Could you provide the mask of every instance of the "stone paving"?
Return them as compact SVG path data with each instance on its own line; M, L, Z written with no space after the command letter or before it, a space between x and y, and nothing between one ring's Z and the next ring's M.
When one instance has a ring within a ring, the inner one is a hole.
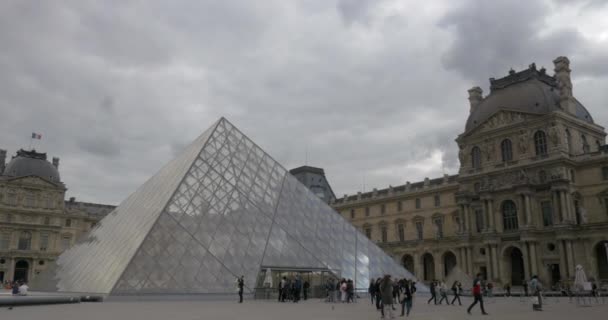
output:
M245 319L249 320L286 319L292 320L309 319L379 319L380 315L370 304L368 300L360 300L355 304L328 304L315 299L296 304L249 300L242 304L229 301L200 301L196 300L170 301L108 301L101 303L86 303L67 305L55 305L16 307L12 309L0 308L0 319L80 319L93 320L146 319L152 320L161 319L179 320L218 319ZM594 304L590 307L578 307L566 298L548 298L543 312L532 312L529 301L518 298L493 298L486 301L486 309L490 316L481 316L479 308L474 309L473 315L466 315L466 308L472 299L467 297L463 297L463 306L427 305L425 296L420 296L416 298L410 318L417 319L449 320L470 319L532 319L536 320L551 319L605 319L608 312L608 304ZM401 318L396 314L396 319Z

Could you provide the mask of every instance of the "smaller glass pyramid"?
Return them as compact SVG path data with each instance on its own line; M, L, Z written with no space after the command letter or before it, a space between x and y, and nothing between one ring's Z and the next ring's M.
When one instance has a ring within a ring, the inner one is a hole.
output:
M358 288L367 288L370 279L388 274L401 278L413 278L412 274L403 268L303 185L278 163L225 119L221 118L174 159L124 201L95 227L87 237L61 255L53 265L35 279L32 285L33 290L125 295L152 294L172 294L233 293L235 277L245 275L245 291L252 292L259 272L265 268L323 269L345 278L354 279Z

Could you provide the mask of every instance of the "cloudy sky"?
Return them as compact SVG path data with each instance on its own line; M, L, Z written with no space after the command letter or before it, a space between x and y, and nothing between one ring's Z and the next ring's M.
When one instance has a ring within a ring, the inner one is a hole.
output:
M552 71L552 59L561 55L570 56L575 95L585 104L599 124L608 125L608 5L606 0L418 1L367 0L247 1L40 1L0 0L0 147L12 154L19 148L29 147L31 131L43 133L43 139L35 144L37 149L61 158L60 170L70 196L76 196L79 200L115 204L122 200L218 118L223 115L288 168L304 164L308 150L308 165L323 167L337 195L393 185L457 172L456 136L462 132L469 109L466 90L477 84L488 92L488 78L505 76L510 68L523 69L533 62Z

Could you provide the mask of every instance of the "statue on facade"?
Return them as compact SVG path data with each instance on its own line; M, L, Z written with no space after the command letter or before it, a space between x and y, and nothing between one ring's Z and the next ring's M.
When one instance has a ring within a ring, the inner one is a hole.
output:
M556 126L554 126L549 129L549 135L550 139L553 144L553 145L557 146L561 143L560 138L561 134L560 133L560 129Z
M519 137L518 143L519 151L521 154L525 154L527 152L529 141L528 135L524 132L522 132Z
M488 140L486 140L483 150L484 153L486 158L486 161L490 161L493 160L494 155L495 151L494 143L492 141Z
M466 159L466 155L464 150L464 146L460 145L462 146L459 146L459 154L458 154L461 166L464 166L465 164Z

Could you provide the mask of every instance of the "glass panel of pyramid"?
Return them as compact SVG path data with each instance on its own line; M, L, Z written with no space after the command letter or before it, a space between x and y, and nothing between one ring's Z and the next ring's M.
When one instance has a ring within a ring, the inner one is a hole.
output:
M99 223L90 234L64 253L32 283L32 290L92 293L108 295L234 293L236 277L243 275L245 279L245 290L251 292L255 289L256 279L261 270L268 268L327 270L337 276L353 279L358 288L367 288L370 279L388 274L401 278L413 276L362 234L347 221L311 192L278 163L225 119L221 118L174 159L137 190Z

